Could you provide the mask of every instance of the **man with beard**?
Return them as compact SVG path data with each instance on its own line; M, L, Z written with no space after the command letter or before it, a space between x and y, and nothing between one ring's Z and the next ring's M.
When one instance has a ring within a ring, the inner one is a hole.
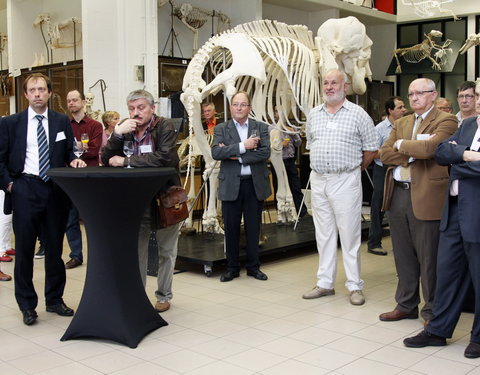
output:
M152 94L144 90L137 90L130 93L127 97L127 104L130 118L117 125L102 152L102 165L116 167L125 167L128 159L123 156L123 141L134 141L134 152L130 159L130 166L135 167L172 167L178 169L179 158L176 152L176 144L177 134L171 120L154 115L155 106ZM146 283L149 239L151 232L155 232L158 249L158 267L155 311L162 312L168 310L170 306L170 301L173 296L172 291L173 274L177 253L177 248L180 223L160 229L159 227L158 208L154 199L142 218L140 229L138 247L140 271L144 287ZM180 178L177 174L167 184L164 190L173 185L180 185Z
M344 267L347 279L345 285L350 293L350 302L354 305L362 305L365 301L363 293L364 282L360 277L361 215L362 197L361 171L368 166L373 159L378 148L378 137L372 120L364 110L346 99L347 79L346 74L337 70L330 70L325 76L323 82L324 103L316 107L309 113L306 132L307 140L307 147L310 151L312 210L315 228L317 247L319 254L318 280L316 287L302 296L306 300L335 294L334 288L337 264L336 258L338 233L341 241Z
M68 92L66 100L68 109L72 117L70 121L75 139L79 145L83 148L84 152L80 157L89 166L99 166L99 160L98 154L103 138L103 128L101 124L87 116L84 111L85 101L85 95L76 89ZM68 270L81 265L83 263L82 238L79 221L79 213L76 207L72 205L69 214L66 230L67 239L71 250L70 255L70 259L65 266ZM80 142L82 134L88 134L88 143Z

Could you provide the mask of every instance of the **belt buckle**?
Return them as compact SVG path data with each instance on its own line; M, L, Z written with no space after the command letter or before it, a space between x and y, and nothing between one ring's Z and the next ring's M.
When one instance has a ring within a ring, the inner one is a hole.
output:
M403 188L403 189L408 190L410 189L410 183L406 182L402 182Z

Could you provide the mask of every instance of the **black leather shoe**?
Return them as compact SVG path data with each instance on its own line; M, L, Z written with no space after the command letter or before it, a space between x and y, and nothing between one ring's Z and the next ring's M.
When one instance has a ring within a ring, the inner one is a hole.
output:
M239 277L239 272L237 272L227 271L221 275L220 280L222 282L227 282L232 280L235 278Z
M35 310L22 310L23 317L23 321L25 325L32 325L36 320L38 316Z
M47 305L46 307L46 311L49 312L55 313L61 316L73 316L74 314L74 310L65 305L65 303L59 303L61 304L53 305Z
M386 252L383 248L379 247L379 248L368 249L368 253L374 254L375 255L386 256L387 254L387 250Z
M472 342L471 341L465 350L464 355L467 358L476 358L480 357L480 344Z
M254 277L255 279L264 281L268 279L267 275L261 271L259 270L253 270L251 271L247 270L247 275L250 276Z
M420 348L428 346L446 346L446 338L435 335L430 333L424 330L415 336L409 338L405 338L403 342L405 346L413 348Z

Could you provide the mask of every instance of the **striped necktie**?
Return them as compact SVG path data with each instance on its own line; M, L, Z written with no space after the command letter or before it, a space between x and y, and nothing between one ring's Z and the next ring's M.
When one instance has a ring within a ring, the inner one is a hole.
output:
M43 180L48 182L49 178L46 173L50 166L49 157L49 150L46 133L42 123L44 116L42 115L37 115L34 117L38 120L37 131L37 136L39 159L39 177Z

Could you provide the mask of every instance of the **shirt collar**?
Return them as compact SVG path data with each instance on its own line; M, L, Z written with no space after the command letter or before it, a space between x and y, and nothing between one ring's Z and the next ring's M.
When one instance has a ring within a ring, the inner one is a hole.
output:
M234 119L232 119L234 123L235 126L239 127L246 126L248 128L249 123L249 119L247 117L247 119L243 125L239 125L241 124Z
M35 119L35 116L39 115L38 113L36 113L29 105L28 110L28 119ZM41 114L44 118L48 120L48 107L43 114Z

